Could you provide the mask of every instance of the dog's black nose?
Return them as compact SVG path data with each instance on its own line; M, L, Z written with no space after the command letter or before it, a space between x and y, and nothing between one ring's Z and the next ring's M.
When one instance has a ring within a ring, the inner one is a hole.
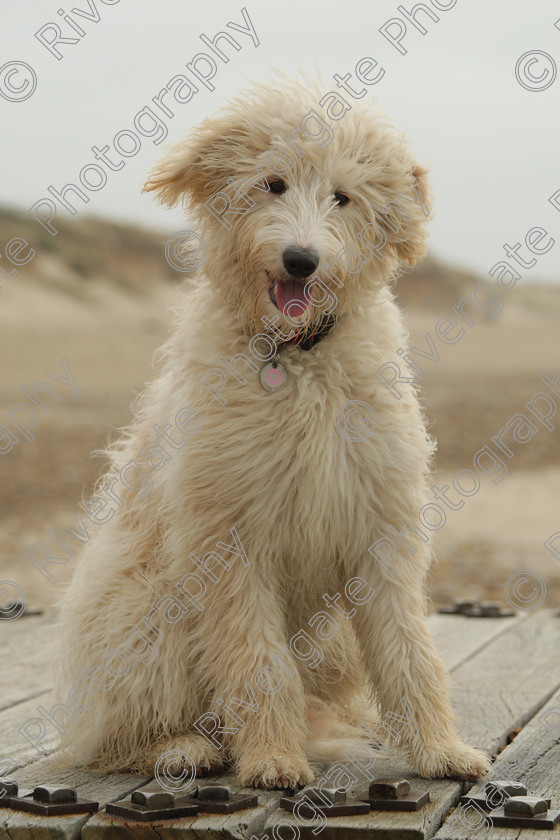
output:
M293 246L286 248L283 254L283 263L286 270L293 278L301 278L308 277L316 269L319 262L319 255L312 249L306 249Z

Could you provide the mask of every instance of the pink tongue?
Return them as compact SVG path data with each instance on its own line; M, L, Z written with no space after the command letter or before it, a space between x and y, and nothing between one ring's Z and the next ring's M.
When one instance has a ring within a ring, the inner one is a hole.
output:
M274 288L274 292L279 308L283 313L288 303L292 302L286 314L291 317L299 317L307 308L309 303L304 294L305 287L306 283L293 279L285 282L276 281Z

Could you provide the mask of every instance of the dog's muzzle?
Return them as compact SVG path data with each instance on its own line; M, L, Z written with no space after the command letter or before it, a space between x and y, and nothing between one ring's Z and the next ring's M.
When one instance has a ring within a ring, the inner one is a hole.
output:
M271 302L281 311L291 317L297 317L303 314L309 306L310 293L305 289L308 284L306 280L315 270L319 263L319 256L313 248L303 248L296 246L289 246L282 254L283 265L288 276L281 278L272 278L267 270L267 275L271 281L268 292Z

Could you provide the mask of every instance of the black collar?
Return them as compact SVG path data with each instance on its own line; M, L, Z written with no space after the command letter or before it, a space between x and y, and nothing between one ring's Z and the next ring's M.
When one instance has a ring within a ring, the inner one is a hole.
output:
M282 346L290 344L295 344L303 350L309 350L326 336L338 321L338 319L334 314L323 315L319 324L310 326L303 332L283 343Z

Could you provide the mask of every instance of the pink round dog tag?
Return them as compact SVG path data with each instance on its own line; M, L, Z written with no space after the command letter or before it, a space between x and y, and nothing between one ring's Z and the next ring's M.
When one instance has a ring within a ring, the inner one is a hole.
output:
M285 387L287 383L287 372L285 367L279 362L273 362L265 365L260 372L260 381L263 388L268 391L277 391Z

